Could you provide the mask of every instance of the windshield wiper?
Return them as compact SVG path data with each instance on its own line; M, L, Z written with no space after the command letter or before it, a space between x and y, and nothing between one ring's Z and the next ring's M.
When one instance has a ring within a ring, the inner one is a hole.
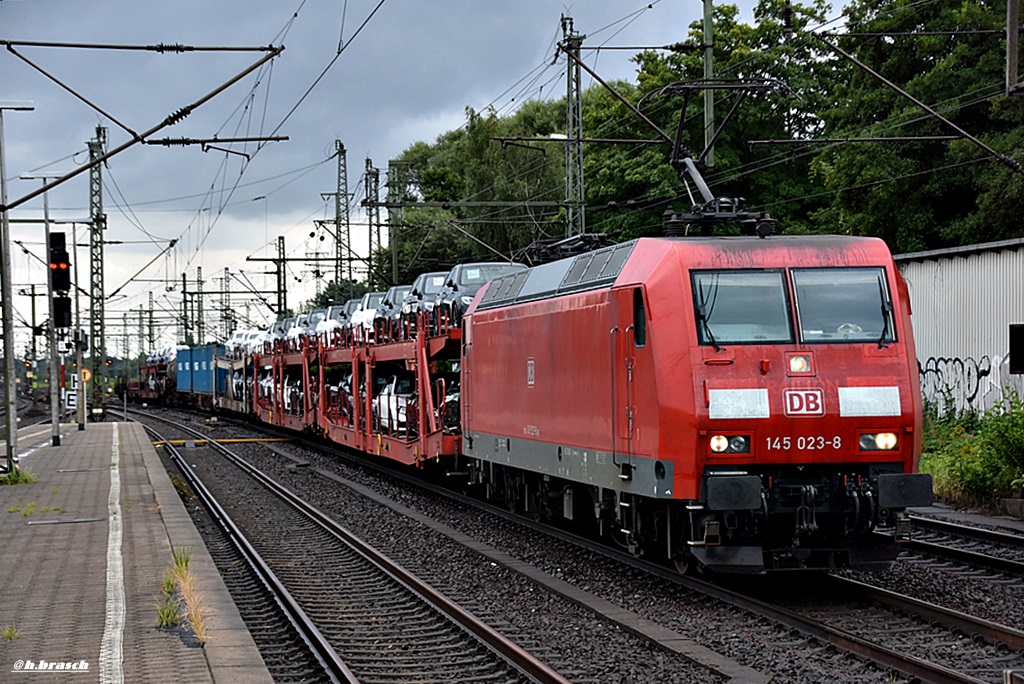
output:
M714 347L716 352L721 351L721 348L715 339L708 321L705 306L701 304L698 311L700 320L708 339Z
M881 308L883 319L883 324L881 334L878 343L878 349L883 348L889 329L890 321L893 310L892 302L887 299L883 281L881 276L878 281L882 303Z

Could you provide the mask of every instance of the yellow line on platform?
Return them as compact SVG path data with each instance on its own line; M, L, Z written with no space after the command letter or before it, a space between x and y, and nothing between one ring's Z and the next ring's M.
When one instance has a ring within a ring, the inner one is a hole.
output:
M253 438L251 439L229 439L215 440L203 439L185 440L181 439L177 440L172 440L154 441L152 446L162 446L168 444L179 446L189 443L196 444L204 444L210 442L221 444L232 443L278 442L287 442L293 440L290 438Z

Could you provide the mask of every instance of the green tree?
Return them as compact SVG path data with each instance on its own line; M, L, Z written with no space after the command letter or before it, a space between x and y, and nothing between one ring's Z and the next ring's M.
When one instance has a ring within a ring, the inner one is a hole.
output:
M444 270L466 259L499 260L510 258L535 239L564 231L557 219L561 210L556 204L564 193L564 162L556 150L524 144L502 144L497 139L515 137L547 137L564 127L564 103L528 101L509 117L500 117L493 111L479 112L467 107L465 126L442 134L433 145L418 142L405 151L399 160L410 165L415 188L405 199L450 205L425 207L408 206L400 211L400 226L395 237L400 282L410 283L420 272ZM391 249L374 256L382 281L391 283ZM550 202L553 206L537 207L529 202Z
M929 141L844 144L819 153L813 167L834 194L829 205L814 216L821 224L836 226L837 232L879 236L895 251L917 251L1006 238L1022 234L1013 208L1022 200L1021 178L969 141ZM1005 3L969 3L857 0L849 6L849 35L831 37L842 49L998 151L1016 156L1021 152L1022 105L1000 96L1003 87ZM861 69L837 57L832 60L840 77L834 107L822 111L830 137L948 136L955 131Z
M703 168L704 177L716 197L746 197L750 209L769 209L779 220L779 229L788 232L810 232L816 229L808 215L820 206L821 182L810 173L810 155L772 147L751 149L749 140L801 139L818 134L824 125L817 113L828 102L833 74L821 60L817 45L787 38L823 18L827 6L821 2L787 8L784 0L762 0L755 8L756 26L739 23L736 5L716 5L713 12L715 73L735 87L715 91L716 122L724 127L715 145L715 168ZM670 164L672 151L669 145L650 145L636 148L599 146L587 150L588 197L593 204L612 205L619 213L597 223L628 235L660 233L661 213L669 206L684 212L690 209L690 197L702 201L693 184L686 187ZM682 156L700 157L704 145L702 81L704 67L702 22L693 22L685 49L672 53L645 51L635 57L638 66L637 85L617 84L617 88L664 132L675 137L682 113ZM600 137L652 138L655 132L608 95L596 95L586 126ZM743 98L732 119L725 124L726 113ZM741 81L751 87L740 90Z

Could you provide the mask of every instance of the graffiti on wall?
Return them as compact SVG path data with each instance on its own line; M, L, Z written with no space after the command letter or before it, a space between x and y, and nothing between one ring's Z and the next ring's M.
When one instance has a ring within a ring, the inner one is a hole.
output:
M970 408L981 411L988 407L982 405L986 397L984 389L993 373L993 362L987 355L978 360L970 358L941 358L931 357L922 365L919 360L919 371L922 395L925 400L935 405L941 412L950 407L960 411Z

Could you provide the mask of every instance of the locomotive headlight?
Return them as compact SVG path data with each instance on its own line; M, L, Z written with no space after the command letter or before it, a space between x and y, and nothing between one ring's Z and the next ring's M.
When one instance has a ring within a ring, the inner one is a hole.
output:
M791 373L807 373L811 371L811 366L810 357L806 355L797 354L789 356L789 369Z
M734 435L728 436L719 434L711 437L709 441L709 446L714 453L743 454L750 452L750 440L748 436L740 435Z
M859 440L861 451L891 451L896 449L898 445L898 440L896 434L889 432L884 433L862 434Z
M749 453L750 449L750 445L749 438L745 436L737 436L739 435L730 437L729 442L729 446L728 453Z

